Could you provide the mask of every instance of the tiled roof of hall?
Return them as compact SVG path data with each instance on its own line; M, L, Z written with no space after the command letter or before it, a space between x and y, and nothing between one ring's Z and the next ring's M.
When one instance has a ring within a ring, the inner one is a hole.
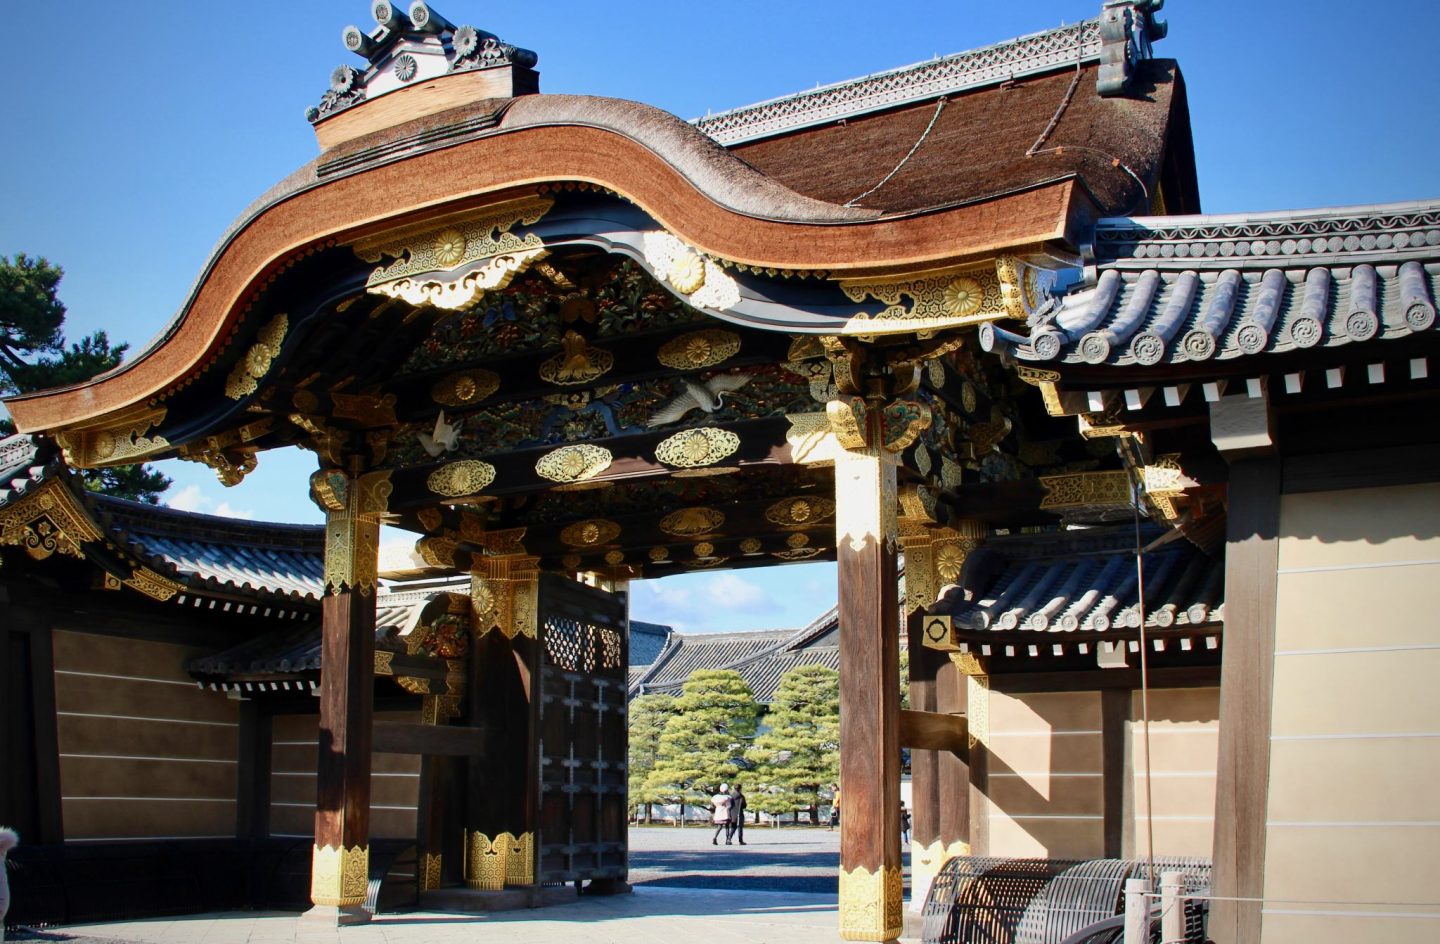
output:
M58 446L44 437L14 435L0 442L0 510L13 506L46 484L62 487L77 510L89 520L105 544L184 588L174 599L182 604L205 605L204 597L238 598L256 609L285 604L285 615L316 607L322 592L324 527L248 521L195 513L89 492L65 464ZM118 563L98 545L84 545L87 553L93 548L107 559L96 561L105 570Z
M986 346L1010 345L1016 359L1043 367L1173 367L1204 373L1206 362L1221 362L1397 341L1430 333L1436 322L1436 292L1440 285L1440 200L1257 214L1110 218L1096 223L1093 244L1094 263L1083 282L1029 324L1027 336L1015 337L993 328L981 329Z
M926 612L931 615L949 615L975 644L1075 645L1090 639L1132 639L1141 624L1140 585L1136 561L1136 531L1131 524L1031 534L993 536L967 558L957 585L949 586ZM1138 537L1144 542L1144 622L1147 629L1214 638L1217 646L1224 610L1224 562L1185 540L1166 540L1179 533L1146 524Z

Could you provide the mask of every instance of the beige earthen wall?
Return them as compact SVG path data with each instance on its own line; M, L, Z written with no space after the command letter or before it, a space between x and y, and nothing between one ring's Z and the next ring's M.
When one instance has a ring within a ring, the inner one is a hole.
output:
M1397 944L1440 939L1440 721L1440 484L1283 496L1281 508L1272 734L1265 869L1264 944Z
M271 813L270 831L273 836L314 836L319 715L284 715L274 717L272 724ZM416 834L416 812L419 794L420 756L376 753L372 758L370 834L372 838L414 838ZM374 720L413 723L421 721L418 712L377 712Z
M1145 859L1149 850L1149 829L1153 818L1155 855L1212 858L1217 749L1219 688L1152 690L1149 695L1150 791L1146 787L1146 752L1141 695L1137 690L1132 697L1131 722L1127 725L1130 744L1128 755L1132 760L1131 779L1127 786L1134 815L1132 827L1127 833L1126 856ZM1154 817L1146 816L1153 798Z
M53 636L62 808L66 841L235 836L238 716L237 705L220 693L200 690L184 669L186 662L203 651L183 646L71 631L56 631Z
M992 691L989 695L989 730L990 766L987 808L990 836L988 855L1063 858L1088 858L1104 856L1101 701L1099 692L1008 694Z

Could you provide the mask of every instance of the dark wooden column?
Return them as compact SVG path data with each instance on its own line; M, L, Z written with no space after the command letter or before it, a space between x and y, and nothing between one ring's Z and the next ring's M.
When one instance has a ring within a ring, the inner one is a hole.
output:
M237 777L237 806L236 837L243 840L267 838L270 831L271 782L272 770L272 716L269 709L252 699L240 703L239 724L239 749Z
M920 909L944 857L944 844L941 839L940 822L941 812L938 768L941 751L911 748L912 826L910 845L912 886L911 910ZM936 712L935 673L947 661L944 654L924 646L920 616L910 618L908 631L910 660L909 694L912 711ZM907 599L910 591L909 569L917 564L907 548Z
M0 748L7 763L0 764L0 810L28 844L48 844L64 841L60 783L52 639L47 615L22 604L0 603L0 711Z
M1231 464L1227 492L1227 539L1225 585L1225 629L1222 655L1212 887L1217 897L1263 898L1275 637L1281 472L1267 395L1257 398L1228 396L1211 405L1211 440ZM1259 902L1214 901L1208 931L1217 944L1245 944L1262 939L1262 909Z
M1131 712L1132 693L1130 689L1108 688L1101 691L1101 728L1103 771L1102 775L1103 807L1104 856L1111 858L1127 857L1125 842L1131 809L1125 800L1131 791L1127 782L1129 767L1127 763L1127 728Z
M943 752L938 755L936 768L938 800L940 814L938 838L943 845L942 861L958 855L969 855L973 852L971 843L968 752L965 758L952 752ZM937 669L935 686L937 711L948 714L960 714L966 711L965 680L953 660L947 658ZM967 751L973 740L973 731L967 734Z
M465 878L470 888L495 890L507 886L534 885L538 850L536 831L538 792L538 764L535 704L538 661L537 595L537 558L519 555L482 559L485 569L472 575L472 593L477 617L476 637L471 648L467 706L469 724L486 729L485 753L470 757L467 780Z
M845 940L886 941L897 939L903 929L903 885L899 836L899 703L896 475L895 456L882 448L849 449L835 460L839 598L841 742L841 870L839 888L840 934ZM878 416L872 416L870 442L879 442Z
M362 906L368 890L369 856L369 822L374 674L375 600L380 515L384 513L390 489L387 473L372 473L355 479L322 471L312 478L312 488L327 513L327 532L321 661L319 750L317 765L317 797L311 892L313 917L337 920L365 920Z

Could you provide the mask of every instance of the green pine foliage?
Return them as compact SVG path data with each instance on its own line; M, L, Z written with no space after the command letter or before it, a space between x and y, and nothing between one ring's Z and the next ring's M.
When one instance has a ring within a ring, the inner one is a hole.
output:
M0 257L0 396L77 384L121 365L128 344L111 345L105 331L98 331L66 346L62 332L66 309L58 298L58 286L64 271L46 260L18 254L12 258ZM110 495L155 504L172 480L146 465L130 465L80 472L85 488ZM0 436L15 432L7 418L0 418Z
M704 806L720 784L732 781L746 767L745 752L755 734L760 709L748 684L734 670L702 670L692 673L675 705L676 713L667 721L659 741L655 765L642 786L647 794L663 798L667 802Z
M778 814L817 807L821 790L839 779L839 676L835 670L817 664L793 668L782 677L766 720L769 730L758 737L746 757L756 766L752 778L756 788L749 794L750 805L758 810Z
M648 694L637 697L630 703L628 712L629 728L628 770L629 784L629 800L632 806L645 806L648 820L650 804L665 801L666 797L648 786L646 782L656 764L660 740L667 723L675 714L675 697L665 694Z

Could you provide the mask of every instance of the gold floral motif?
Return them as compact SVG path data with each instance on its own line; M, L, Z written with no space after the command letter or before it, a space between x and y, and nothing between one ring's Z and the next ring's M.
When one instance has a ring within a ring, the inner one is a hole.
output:
M961 386L961 404L964 411L968 414L973 415L977 409L977 392L974 384L966 379Z
M1027 315L1024 290L1022 285L1023 273L1028 267L1013 256L1001 256L995 260L995 268L1000 287L1005 312L1009 317L1024 320Z
M814 525L830 518L835 513L835 504L832 499L816 496L787 498L771 505L765 510L765 516L771 523L784 527L802 527Z
M923 445L915 449L913 456L914 468L924 477L928 477L933 467L933 460L929 449Z
M444 406L461 407L477 403L492 395L500 386L500 377L492 371L481 369L472 369L447 375L435 383L431 389L431 397L433 401Z
M573 547L592 547L606 544L621 534L621 525L605 519L589 519L574 523L561 530L560 535L561 541Z
M434 253L436 262L440 265L446 267L452 266L460 262L464 255L467 242L464 233L459 229L452 226L443 230L434 237Z
M450 463L431 473L427 479L427 488L433 493L447 497L461 497L471 495L481 491L494 482L496 474L495 467L481 460L462 460Z
M889 941L897 939L903 931L903 883L902 870L896 866L886 866L873 872L863 867L847 871L842 869L839 878L840 937L845 940L870 941Z
M793 337L786 357L787 361L801 361L825 356L825 349L818 336L814 335L799 335Z
M778 559L792 562L797 561L810 559L819 555L824 552L822 548L798 548L773 552L772 556Z
M128 579L123 580L124 584L153 599L161 601L168 601L183 589L181 585L163 577L145 568L136 568Z
M612 566L617 566L623 563L625 559L624 553L618 550L613 550L606 553L605 558L606 563Z
M369 868L368 846L357 846L349 849L315 845L312 854L312 876L311 899L314 904L344 907L363 904L368 894Z
M654 562L663 562L667 560L669 556L669 549L663 546L655 546L650 549L648 553L649 559Z
M752 556L762 552L762 542L758 539L751 536L741 540L739 546L742 553L748 556Z
M392 663L395 653L387 650L375 650L374 655L373 673L378 676L394 676L394 671Z
M352 248L358 257L373 264L386 259L395 260L375 269L367 281L367 288L404 277L450 270L488 257L543 248L543 243L536 234L527 234L522 238L510 232L516 224L533 225L553 206L553 199L531 196L492 207L469 219L456 220L437 228L431 222L413 225L359 241Z
M711 533L719 529L725 522L724 514L714 509L703 507L691 507L679 509L663 517L659 522L660 529L669 534L682 537L692 537Z
M714 545L708 542L700 542L695 545L693 549L697 558L709 558L714 556Z
M110 428L60 431L55 434L56 441L61 447L68 463L77 467L88 468L132 462L170 448L170 443L161 435L146 436L147 432L164 421L168 408L160 407L131 414Z
M541 363L538 374L546 382L564 386L591 383L612 369L614 364L614 356L609 352L589 345L585 338L577 332L567 330L561 338L562 352Z
M669 232L648 232L644 236L643 249L646 263L657 277L667 282L694 306L724 311L733 308L740 300L739 285L714 262L701 256Z
M926 369L927 377L931 386L937 390L944 387L946 379L945 373L942 361L938 358L932 358L926 362Z
M440 536L428 536L417 541L415 547L416 551L423 561L433 567L451 568L455 566L455 553L458 548L456 541Z
M13 505L0 511L0 544L24 547L28 556L42 561L57 552L73 557L84 558L81 544L101 540L101 533L83 512L59 480L51 480Z
M592 444L574 444L559 448L541 457L537 462L535 468L538 475L552 481L566 483L588 479L606 470L612 463L613 457L609 450Z
M993 266L919 278L881 281L844 280L840 286L852 301L859 302L872 298L889 306L877 314L861 313L854 316L846 329L846 334L878 334L917 330L935 330L991 321L1008 316L999 279Z
M706 466L723 460L737 451L741 443L740 437L731 431L709 428L684 429L657 444L655 454L658 460L667 465L684 468Z
M980 310L984 302L985 289L976 279L964 276L954 278L943 290L943 307L947 314L958 316L969 316Z
M324 575L327 592L339 593L347 589L369 595L377 586L379 529L381 516L386 512L392 488L389 470L368 473L355 479L346 479L341 472L323 470L312 477L312 490L318 478L327 484L331 499L341 504L339 508L327 506ZM336 488L335 474L344 482L343 488Z
M403 301L415 307L430 306L447 310L458 310L467 307L483 292L505 288L519 274L549 254L544 248L532 248L524 251L495 256L482 266L454 280L448 281L406 278L373 286L367 291ZM538 238L531 234L527 238Z
M738 353L742 342L739 335L730 331L719 329L706 329L685 334L671 340L659 349L657 356L661 364L680 370L697 370L716 366Z
M579 555L570 554L562 557L561 560L562 565L569 571L578 571L582 565L582 559Z
M1124 471L1099 471L1040 477L1040 482L1047 492L1040 505L1041 510L1053 510L1097 506L1115 506L1128 507L1131 502L1131 484L1128 473Z
M800 532L796 532L789 535L786 540L786 545L792 549L804 548L808 546L810 542L809 536Z
M279 353L288 330L288 315L278 314L260 330L257 340L240 359L227 379L225 390L227 397L238 400L258 390L258 380L267 373L274 359Z

